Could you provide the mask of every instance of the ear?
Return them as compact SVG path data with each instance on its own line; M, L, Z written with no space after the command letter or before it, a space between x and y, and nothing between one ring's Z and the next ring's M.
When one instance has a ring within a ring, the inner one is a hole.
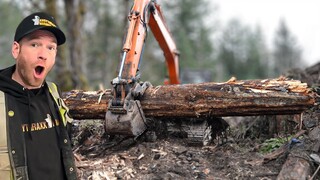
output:
M18 42L14 41L12 45L12 55L14 58L15 60L18 56L20 51L20 44Z

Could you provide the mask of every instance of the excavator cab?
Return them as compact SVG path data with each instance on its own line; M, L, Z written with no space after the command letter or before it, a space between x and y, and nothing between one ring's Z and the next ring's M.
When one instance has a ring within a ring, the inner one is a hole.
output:
M165 23L160 6L155 0L135 0L133 5L129 13L128 18L129 24L125 38L125 42L122 49L122 56L118 72L118 76L111 81L112 86L113 98L109 102L105 118L105 129L107 134L119 134L138 137L147 129L146 120L139 100L143 95L147 88L151 86L151 84L147 82L143 83L140 82L140 77L138 73L144 45L148 31L148 28L150 28L164 53L168 70L169 79L168 84L180 84L179 73L179 54L174 41Z

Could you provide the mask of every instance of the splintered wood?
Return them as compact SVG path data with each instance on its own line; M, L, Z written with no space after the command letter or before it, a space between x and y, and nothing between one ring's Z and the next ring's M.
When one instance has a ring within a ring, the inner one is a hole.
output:
M314 93L308 88L306 83L302 83L297 80L291 80L283 78L259 80L245 80L241 81L233 78L228 81L223 83L215 83L215 82L195 84L171 85L158 86L148 88L141 100L141 105L146 117L195 117L218 116L220 117L227 116L271 115L298 114L313 106L315 102ZM87 92L79 90L74 90L63 94L64 99L70 110L70 114L76 119L104 119L107 108L108 101L112 99L111 90L106 90L102 92L96 91Z

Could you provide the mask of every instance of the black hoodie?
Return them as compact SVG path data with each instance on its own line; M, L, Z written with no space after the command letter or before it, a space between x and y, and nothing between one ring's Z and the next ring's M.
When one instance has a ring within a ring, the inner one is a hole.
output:
M9 130L8 130L10 139L9 144L9 149L11 150L15 167L27 167L27 172L29 175L29 179L35 180L37 179L42 180L44 179L49 180L66 179L63 167L61 149L59 143L59 130L58 126L62 124L59 118L58 112L56 110L53 98L50 95L46 82L41 88L29 90L25 88L11 78L15 69L15 65L0 71L0 90L5 93L6 103L6 111L9 116Z

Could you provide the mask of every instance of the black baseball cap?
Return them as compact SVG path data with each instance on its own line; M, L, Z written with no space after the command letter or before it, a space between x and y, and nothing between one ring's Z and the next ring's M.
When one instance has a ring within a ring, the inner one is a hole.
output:
M52 16L43 12L38 12L30 15L23 19L18 26L15 33L14 40L15 41L19 42L22 38L31 33L37 30L47 30L53 33L55 36L57 40L57 45L61 45L61 44L65 43L66 39L65 35L61 29L60 29L55 20Z

